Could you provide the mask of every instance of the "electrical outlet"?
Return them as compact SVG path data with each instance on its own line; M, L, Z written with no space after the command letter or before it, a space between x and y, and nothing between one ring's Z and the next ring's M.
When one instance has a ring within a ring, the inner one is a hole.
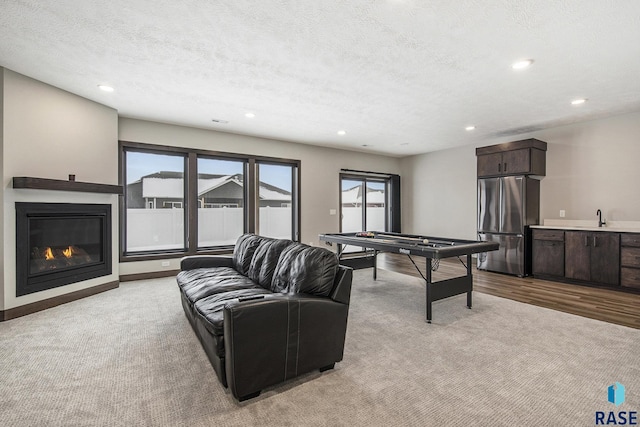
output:
M565 210L560 210L559 212L559 216L562 218L564 218L566 213Z
M337 213L336 209L330 209L329 211L329 215L336 215Z
M170 261L162 261L161 264L162 267L169 267L170 265Z

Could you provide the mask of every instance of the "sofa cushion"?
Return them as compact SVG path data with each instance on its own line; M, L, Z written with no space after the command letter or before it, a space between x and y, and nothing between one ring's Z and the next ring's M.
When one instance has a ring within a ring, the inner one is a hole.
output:
M280 239L279 240L271 239L264 239L256 250L251 263L248 274L249 278L256 282L265 289L270 289L274 272L281 254L284 249L294 243L290 240Z
M205 268L183 271L177 274L177 280L179 287L185 298L192 303L211 295L242 289L261 289L259 285L239 273L232 268L228 267L220 267L218 268Z
M249 289L242 289L230 291L212 295L197 301L194 305L196 316L202 319L204 325L211 334L216 335L224 335L224 315L223 311L225 304L231 300L239 298L271 294L271 292L259 287Z
M184 291L196 286L200 283L207 280L220 277L227 277L232 276L236 277L241 276L232 267L217 267L215 268L199 268L181 271L177 274L176 279L179 288L184 294Z
M312 247L298 243L289 246L283 250L275 270L271 287L272 292L304 293L319 296L328 296L332 290L339 262L337 255L327 249L316 247Z
M233 257L233 264L236 270L242 275L247 276L253 256L260 243L265 238L252 234L244 234L238 238L234 248Z

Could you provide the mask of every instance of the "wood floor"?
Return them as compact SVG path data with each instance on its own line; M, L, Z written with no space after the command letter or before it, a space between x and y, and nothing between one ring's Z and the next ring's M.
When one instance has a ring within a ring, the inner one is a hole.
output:
M640 329L640 294L586 286L575 285L536 279L530 277L522 278L477 270L474 265L472 272L474 276L474 290L480 292L521 302L630 327ZM383 253L378 256L378 268L419 277L420 275L406 255ZM465 266L455 258L441 260L439 268L433 275L433 281L466 274ZM413 257L424 275L425 265L424 258Z

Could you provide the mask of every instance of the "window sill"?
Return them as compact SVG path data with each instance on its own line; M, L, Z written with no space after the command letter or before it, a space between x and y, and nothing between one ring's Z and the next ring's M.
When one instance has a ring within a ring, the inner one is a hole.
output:
M192 253L184 251L177 251L157 253L147 253L125 254L120 254L119 261L120 263L159 260L181 258L186 256L195 255L229 255L233 253L233 246L228 247L223 247L215 249L205 249Z

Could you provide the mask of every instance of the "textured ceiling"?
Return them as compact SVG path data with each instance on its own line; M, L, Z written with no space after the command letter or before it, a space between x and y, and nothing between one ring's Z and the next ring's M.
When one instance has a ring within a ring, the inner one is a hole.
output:
M481 143L542 128L640 109L640 0L553 0L305 0L221 1L175 0L79 0L1 1L0 6L0 65L7 68L117 109L124 116L292 141L403 156L457 146ZM533 66L523 71L513 71L509 65L520 58L535 58ZM585 97L590 101L579 107L569 105L572 98ZM99 92L97 84L113 85L114 93ZM473 123L477 129L469 133L463 129ZM229 121L225 124L212 123L213 118ZM255 113L254 119L245 118L247 112Z

